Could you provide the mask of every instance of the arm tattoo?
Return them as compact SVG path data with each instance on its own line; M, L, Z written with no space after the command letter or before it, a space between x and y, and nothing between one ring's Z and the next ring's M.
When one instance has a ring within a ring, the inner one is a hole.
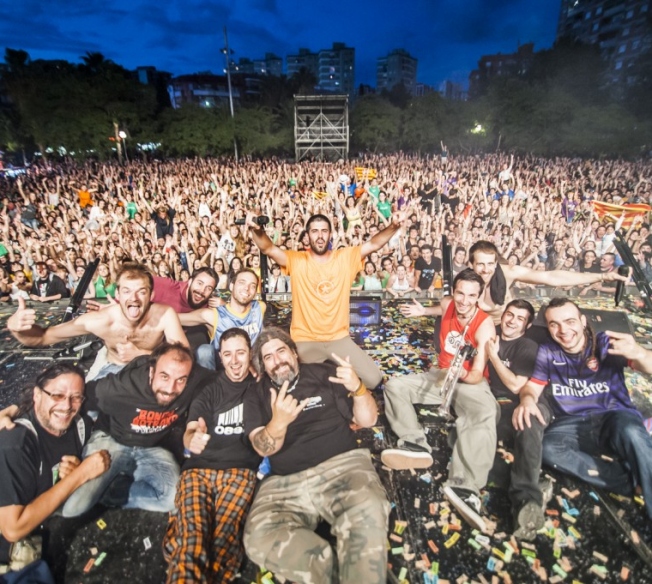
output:
M274 452L276 448L276 439L272 437L266 427L254 437L253 444L256 449L261 453L267 455Z

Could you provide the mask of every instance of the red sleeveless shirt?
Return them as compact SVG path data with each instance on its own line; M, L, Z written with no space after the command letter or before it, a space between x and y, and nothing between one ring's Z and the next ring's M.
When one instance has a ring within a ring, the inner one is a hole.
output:
M456 315L454 302L451 301L442 319L440 334L440 341L441 351L439 355L438 367L442 369L449 368L456 353L458 347L462 345L463 341L477 348L477 343L475 337L476 331L489 316L488 314L478 308L470 322L463 326L458 320ZM464 367L468 372L471 367L472 361L465 361ZM464 333L464 339L461 338Z

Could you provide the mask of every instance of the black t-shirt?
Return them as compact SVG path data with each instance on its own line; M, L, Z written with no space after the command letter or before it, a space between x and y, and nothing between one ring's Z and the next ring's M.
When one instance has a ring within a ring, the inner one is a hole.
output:
M256 384L251 376L239 383L232 382L222 370L192 403L188 416L188 421L195 421L202 417L207 425L210 438L203 452L199 455L193 455L184 462L183 470L191 468L205 468L217 470L224 470L232 468L243 468L255 470L260 463L261 458L252 447L244 431L243 404L245 393Z
M599 263L600 262L594 262L590 268L586 268L583 263L580 263L579 270L582 273L601 273L601 269Z
M83 447L90 433L91 421L87 418L77 417L66 432L61 436L54 436L41 427L32 411L24 417L36 432L24 425L17 423L14 429L0 432L0 507L15 505L26 506L53 486L59 479L58 471L61 458L65 455L77 456L80 460ZM6 563L9 546L8 542L0 535L0 563Z
M429 182L429 183L425 184L422 188L418 189L418 194L421 198L423 202L431 202L435 197L437 192L434 184Z
M460 198L457 194L456 191L452 191L448 196L442 194L442 205L448 204L452 212L455 214L460 203Z
M70 296L70 292L67 287L64 281L55 274L50 274L45 280L35 279L32 285L31 293L41 296L53 296L61 293L62 298L67 298Z
M521 376L530 377L533 371L538 349L538 344L531 339L523 336L513 340L507 340L500 339L498 355L502 363L516 375ZM519 401L518 395L507 388L500 378L491 362L488 363L490 389L497 399L507 399L514 403Z
M432 284L436 273L441 272L442 268L442 264L441 259L433 256L429 265L422 257L418 258L415 263L415 271L421 271L420 276L417 284L420 289L425 290L429 288Z
M192 401L205 387L216 373L194 365L184 390L173 402L167 405L159 405L151 388L149 380L149 355L144 355L135 359L117 374L111 374L97 381L94 390L100 412L96 428L107 433L118 442L126 446L145 447L158 446L176 424L185 424L185 417Z
M352 401L348 391L340 384L331 383L327 377L335 375L336 366L324 363L322 364L301 364L299 381L290 394L298 401L309 398L308 405L301 411L296 419L289 425L283 446L279 452L270 456L271 472L276 475L288 475L311 468L335 456L355 449L357 445L354 434L350 427L353 418ZM255 429L266 425L272 418L270 395L271 381L266 374L261 381L245 394L244 409L245 432L247 436Z
M174 209L168 209L165 218L160 218L157 212L152 212L151 215L152 220L155 222L156 226L157 238L160 239L164 238L168 234L172 235L174 232L174 219L176 212Z

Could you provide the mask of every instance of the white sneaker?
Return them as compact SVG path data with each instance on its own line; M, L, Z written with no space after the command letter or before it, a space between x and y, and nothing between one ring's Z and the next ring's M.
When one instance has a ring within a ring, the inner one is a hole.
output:
M488 528L480 514L482 511L482 503L477 494L470 490L460 487L444 486L443 491L445 496L465 520L473 527L483 532Z
M384 465L393 470L422 469L429 468L434 462L432 456L427 449L418 445L406 442L400 448L394 449L386 449L381 454L381 460Z

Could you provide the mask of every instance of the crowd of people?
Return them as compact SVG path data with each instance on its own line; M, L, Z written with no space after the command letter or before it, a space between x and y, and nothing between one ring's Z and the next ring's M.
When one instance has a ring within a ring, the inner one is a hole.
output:
M455 420L448 476L441 486L443 495L473 527L490 534L479 497L491 471L499 437L515 449L510 488L515 536L531 541L542 526L551 486L541 480L541 462L594 485L630 495L639 486L652 518L652 442L627 392L623 371L627 366L652 374L652 353L618 331L594 334L578 306L567 298L555 298L544 312L550 338L537 342L526 335L535 313L528 301L512 298L516 286L578 287L582 294L607 292L628 279L614 268L622 262L612 245L620 217L597 218L590 201L650 203L650 168L642 163L521 159L499 157L420 158L399 155L361 159L358 164L195 161L34 169L16 181L3 183L3 293L17 302L7 328L27 346L43 346L92 333L105 343L88 373L54 364L26 390L24 403L8 407L0 416L0 467L8 478L0 489L0 567L20 568L15 551L54 510L77 517L97 504L170 513L163 545L170 582L225 582L234 579L244 554L291 582L320 582L386 582L388 500L367 449L359 448L352 427L372 427L379 419L375 391L382 389L395 447L382 451L382 463L395 471L432 466L432 447L412 405L450 403ZM386 372L349 336L350 289L387 290L392 297L432 291L442 286L442 235L454 250L451 295L432 307L414 300L399 307L406 318L440 317L437 366L426 372L384 380ZM95 310L47 329L37 325L34 305L73 294L86 264L101 260L94 280L83 294ZM269 262L268 291L292 291L291 331L264 326L265 303L260 301L262 258ZM644 268L650 262L652 240L645 215L634 217L624 236ZM323 518L337 541L335 549L314 530ZM457 362L468 345L470 358ZM229 292L226 302L213 292Z
M237 165L227 160L193 160L142 163L134 161L123 167L107 163L65 164L33 167L25 174L0 180L1 213L0 218L0 293L48 302L74 293L85 265L97 257L101 262L85 295L101 299L115 295L115 276L125 258L146 264L154 275L186 282L199 267L212 267L220 278L216 289L226 292L236 270L247 266L260 274L260 256L242 223L248 213L269 218L266 230L273 243L284 250L306 249L305 221L317 212L333 218L333 248L360 245L391 221L392 213L408 209L406 226L362 265L352 288L364 290L386 290L388 295L399 296L441 287L441 239L444 234L453 248L457 272L466 264L466 252L476 240L491 240L508 263L533 269L596 272L610 270L619 262L612 247L617 217L599 218L592 210L591 201L649 203L652 196L652 172L644 162L520 159L499 156L437 157L422 158L400 155L368 157L355 162L290 164L273 160L245 162ZM627 238L646 275L652 276L649 222L643 213L628 227ZM291 291L291 281L271 262L266 282L269 292ZM600 285L581 292L593 295Z

